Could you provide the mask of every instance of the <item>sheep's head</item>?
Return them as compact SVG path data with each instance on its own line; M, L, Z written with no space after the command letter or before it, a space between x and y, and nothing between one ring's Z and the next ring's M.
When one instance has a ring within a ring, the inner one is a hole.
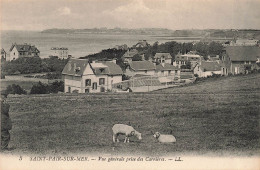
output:
M142 133L136 132L135 131L135 135L140 141L142 139L141 134Z
M155 134L153 135L155 138L159 138L160 134L159 132L155 132Z

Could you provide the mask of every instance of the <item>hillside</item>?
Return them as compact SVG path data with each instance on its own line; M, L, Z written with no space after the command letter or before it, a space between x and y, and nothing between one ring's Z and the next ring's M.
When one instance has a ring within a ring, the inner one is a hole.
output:
M166 29L162 28L144 28L136 29L118 28L109 29L107 28L99 28L81 29L58 29L55 28L51 29L44 30L40 33L44 33L61 34L100 34L145 34L153 35L162 34L169 34L173 32L173 30Z
M259 141L260 137L259 118L260 93L259 92L260 74L248 75L224 78L196 84L189 86L163 90L159 92L149 93L138 93L118 94L114 93L94 94L61 94L43 95L9 96L7 101L11 106L10 115L13 122L13 128L11 132L11 138L10 147L14 148L11 153L16 154L20 153L49 154L61 154L65 155L74 153L95 154L122 155L120 154L137 155L155 155L181 156L189 154L203 155L207 154L220 155L252 155L259 154ZM143 140L139 141L132 136L130 144L119 143L113 144L111 127L116 123L123 123L132 125L136 130L142 133ZM153 137L151 131L157 131L168 134L172 134L176 137L177 142L173 144L159 144Z

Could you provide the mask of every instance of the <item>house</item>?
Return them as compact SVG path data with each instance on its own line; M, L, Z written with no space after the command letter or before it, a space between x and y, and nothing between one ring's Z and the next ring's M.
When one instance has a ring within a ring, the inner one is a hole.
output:
M135 45L133 46L136 48L142 48L150 46L149 45L146 40L139 40L139 42Z
M51 56L56 56L60 59L67 59L69 57L68 52L68 48L62 47L61 48L57 47L53 47L52 49L51 47Z
M131 77L138 74L141 75L155 75L155 72L156 68L155 64L149 61L145 61L147 60L143 61L132 61L126 69L126 73L124 73L128 76L132 76Z
M82 59L70 59L64 68L62 72L62 74L64 81L64 92L69 93L74 93L72 92L81 93L90 93L105 92L111 90L112 90L112 85L115 83L121 82L123 73L121 68L115 63L110 61L100 61L89 63L88 60Z
M9 51L10 51L10 54L9 61L14 60L21 57L39 57L40 53L40 52L34 45L26 44L27 43L23 44L15 44L17 43L13 44L12 45Z
M156 53L154 57L154 62L159 63L166 63L171 64L172 59L172 55L171 57L170 53Z
M174 66L181 67L182 65L186 65L189 61L191 65L191 68L193 68L199 63L202 61L202 57L200 55L192 54L186 54L182 55L176 55L175 59L173 63Z
M124 63L128 63L132 62L132 60L134 56L134 55L138 54L138 51L135 49L128 50L130 49L128 49L124 55L123 54L122 58L124 62Z
M223 52L222 57L223 62L226 66L228 69L228 73L235 74L244 74L249 72L253 70L258 68L256 64L257 60L257 59L260 55L260 48L256 46L227 46Z
M157 76L179 76L180 74L180 70L179 68L167 63L161 63L157 65L156 64L156 68L155 72Z
M199 65L199 63L195 66L193 71L195 76L196 73L198 76L199 77L206 77L214 75L212 74L217 74L222 75L221 64L218 63L220 62L214 61L202 61Z
M6 52L2 47L1 52L1 62L6 61L7 52L6 54Z

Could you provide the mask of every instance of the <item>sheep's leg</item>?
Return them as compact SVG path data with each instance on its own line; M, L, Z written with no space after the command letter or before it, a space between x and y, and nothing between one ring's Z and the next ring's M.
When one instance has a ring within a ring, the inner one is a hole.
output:
M116 136L116 141L119 142L118 136L120 135L118 133Z
M115 144L115 138L116 138L114 133L113 136L113 141Z
M126 135L124 142L125 144L127 142L128 138Z

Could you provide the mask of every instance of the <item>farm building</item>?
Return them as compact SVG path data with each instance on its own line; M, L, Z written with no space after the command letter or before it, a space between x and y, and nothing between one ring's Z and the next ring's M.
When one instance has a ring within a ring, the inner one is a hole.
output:
M224 51L222 55L222 59L229 71L228 72L232 74L244 74L249 72L253 70L258 68L256 64L257 60L257 59L260 55L260 48L255 46L227 46Z
M68 52L68 48L60 47L62 48L57 47L53 47L52 49L51 47L51 56L56 56L61 59L67 59L69 57Z
M40 52L34 45L26 44L27 43L23 44L15 44L17 43L13 44L12 45L9 51L10 51L10 54L9 61L14 60L20 57L39 57L40 53Z
M154 62L159 63L166 63L171 64L172 59L172 55L171 57L170 53L156 53L154 57Z
M212 74L217 74L221 75L222 73L221 69L221 65L216 61L202 61L201 64L197 64L194 69L194 74L197 74L199 78L200 77L206 77L214 75Z
M111 90L112 90L112 85L115 83L121 82L122 80L122 75L123 73L121 69L118 65L113 62L107 61L101 61L89 63L88 60L80 59L70 59L69 61L64 68L62 72L62 74L64 81L64 92L69 93L90 93L105 92Z

